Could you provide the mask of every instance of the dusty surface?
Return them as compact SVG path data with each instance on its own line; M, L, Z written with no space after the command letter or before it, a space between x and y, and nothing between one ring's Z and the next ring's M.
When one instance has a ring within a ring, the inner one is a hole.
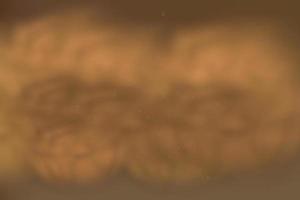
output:
M61 182L84 182L100 178L117 169L124 169L134 176L147 180L179 182L195 179L203 179L220 174L237 172L263 166L273 160L286 158L297 152L300 145L300 136L297 131L298 107L297 85L294 74L296 64L289 56L286 46L282 46L276 34L278 30L276 26L247 23L243 24L237 23L219 24L176 31L166 43L160 43L158 30L150 28L125 27L108 25L103 22L94 22L93 17L83 14L63 12L24 23L9 30L9 37L1 41L0 53L0 82L3 93L3 105L9 105L12 121L16 118L20 125L12 125L6 122L1 122L5 128L1 133L11 138L23 136L27 139L17 139L24 144L23 149L8 156L11 161L2 160L15 168L21 168L23 163L46 180ZM14 147L6 144L4 152L13 152ZM11 171L12 167L3 167L3 173ZM14 131L14 127L22 127L21 123L25 127Z

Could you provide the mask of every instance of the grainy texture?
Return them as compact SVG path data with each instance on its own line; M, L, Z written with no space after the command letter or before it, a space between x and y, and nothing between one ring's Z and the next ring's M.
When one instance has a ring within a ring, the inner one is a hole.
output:
M113 169L124 168L137 177L148 180L180 182L251 169L264 165L271 160L287 157L297 151L300 145L300 135L296 130L299 117L297 86L293 74L294 63L288 55L286 47L281 46L276 37L277 29L270 26L259 26L251 23L208 26L202 29L188 29L172 34L167 43L161 45L157 39L158 31L144 28L134 28L130 30L123 27L108 26L102 22L93 22L93 17L84 15L77 16L75 12L65 12L25 23L13 29L9 38L5 41L1 41L0 54L1 59L0 72L1 87L8 98L17 103L12 118L23 123L25 128L17 134L29 136L26 159L30 167L47 180L61 182L86 182L101 178L110 173Z

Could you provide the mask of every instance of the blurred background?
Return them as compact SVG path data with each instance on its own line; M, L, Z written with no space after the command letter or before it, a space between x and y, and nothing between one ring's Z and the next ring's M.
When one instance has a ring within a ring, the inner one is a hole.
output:
M161 27L166 34L177 29L181 29L187 26L200 26L214 21L231 20L242 18L258 19L265 18L283 23L287 26L286 35L295 46L295 56L299 51L298 47L300 16L299 11L300 5L295 1L289 0L285 1L275 0L247 0L243 1L233 0L151 0L88 0L84 1L74 0L28 0L24 1L18 0L0 0L0 23L3 28L17 25L27 20L78 5L99 12L99 16L104 17L112 23L137 24ZM16 182L2 184L0 190L0 200L50 200L105 199L109 200L120 199L154 199L158 200L203 199L207 200L224 199L236 200L241 199L260 199L265 200L300 199L300 161L295 160L288 163L278 163L270 169L239 175L225 177L205 183L195 183L183 186L157 186L140 182L132 179L121 173L102 183L82 187L76 186L58 186L42 183L37 180L23 180Z
M281 19L285 19L290 22L294 19L298 18L298 10L299 6L296 1L290 0L285 1L275 0L256 0L252 1L248 0L244 1L230 0L203 0L199 1L195 0L188 0L184 1L178 0L154 0L150 1L142 0L128 0L124 1L120 0L88 0L84 1L76 0L71 1L67 0L55 1L57 0L46 0L42 1L34 0L23 1L17 0L2 0L0 10L2 21L16 21L23 20L29 17L35 17L48 12L52 12L77 5L90 7L95 9L102 13L104 12L111 17L118 20L125 20L144 23L164 23L165 25L172 24L181 24L185 25L193 23L204 23L208 20L218 20L226 18L257 17L269 17ZM162 20L161 14L164 16Z

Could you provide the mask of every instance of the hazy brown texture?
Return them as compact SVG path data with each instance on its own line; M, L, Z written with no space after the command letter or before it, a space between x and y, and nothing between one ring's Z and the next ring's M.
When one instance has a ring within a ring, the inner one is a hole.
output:
M296 131L299 111L297 90L298 86L293 75L295 64L277 37L278 30L276 26L248 22L208 25L203 28L193 28L176 31L165 44L160 43L159 30L143 27L126 27L109 25L103 21L93 22L93 16L76 11L54 14L16 26L6 40L1 41L0 85L8 98L17 103L18 108L13 117L25 123L26 128L16 134L27 135L32 139L26 141L27 162L43 177L49 180L83 182L101 177L115 168L124 168L135 176L149 180L178 182L245 170L263 165L271 160L288 157L299 149L300 137ZM18 152L14 158L19 161Z

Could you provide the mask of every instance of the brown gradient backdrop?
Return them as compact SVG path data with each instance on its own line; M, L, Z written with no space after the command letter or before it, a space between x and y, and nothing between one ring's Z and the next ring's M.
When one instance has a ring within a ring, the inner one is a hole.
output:
M104 16L108 16L106 20L120 22L126 25L128 23L137 23L141 25L160 26L166 33L192 24L200 26L215 20L228 20L243 17L257 18L264 17L274 20L284 22L289 29L286 36L290 38L293 43L297 44L299 37L298 26L300 23L300 18L297 13L300 7L296 2L289 1L269 0L247 0L243 1L233 0L187 0L183 1L175 0L155 0L151 1L147 0L105 0L101 1L91 0L86 1L72 0L63 0L59 1L51 0L28 0L24 1L18 0L2 0L0 3L0 23L3 27L15 25L24 21L30 18L36 18L49 12L53 12L78 4L86 6L92 5L93 9L98 10L103 17L103 9L107 12ZM114 199L155 199L159 200L202 199L208 200L221 199L228 199L233 200L243 199L247 200L254 199L263 200L300 199L300 162L294 161L290 163L283 163L272 168L267 171L244 174L241 176L223 178L206 184L195 183L191 185L176 187L156 187L152 185L143 184L120 174L106 182L84 187L69 186L60 188L56 186L43 184L35 180L28 180L18 183L2 185L0 189L0 199L3 200L56 200L103 199L107 200ZM295 46L295 56L299 51L296 44Z
M204 21L210 18L230 17L239 15L266 16L277 16L281 15L286 17L297 16L297 1L289 0L285 1L275 0L250 1L250 0L241 1L233 0L213 0L209 1L205 0L200 1L194 0L188 0L184 1L176 0L155 0L151 1L141 0L128 0L124 1L120 0L88 0L84 1L76 0L71 1L67 0L56 1L52 0L46 0L42 1L34 0L23 1L17 0L1 0L1 16L7 19L18 19L31 16L36 16L47 11L51 12L56 9L60 9L80 4L81 5L88 6L92 5L95 8L105 8L109 13L113 13L114 17L119 18L124 18L135 21L160 22L162 21L160 17L161 11L165 12L168 23L171 21L176 22L180 21L184 23L192 21Z

